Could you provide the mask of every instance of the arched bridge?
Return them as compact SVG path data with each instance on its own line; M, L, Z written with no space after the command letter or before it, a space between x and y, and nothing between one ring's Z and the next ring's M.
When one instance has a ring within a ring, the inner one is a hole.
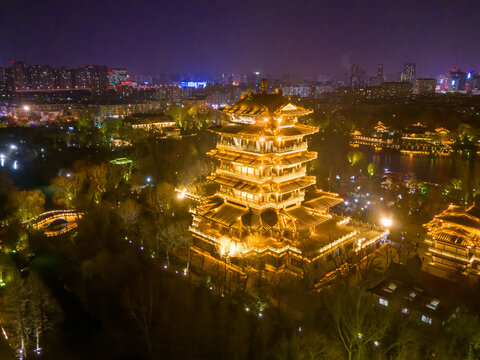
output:
M43 231L45 235L49 237L59 235L67 232L77 227L78 225L78 219L82 218L84 214L80 212L73 210L52 210L41 214L34 218L28 220L22 223L22 225L29 227L31 226L33 229Z

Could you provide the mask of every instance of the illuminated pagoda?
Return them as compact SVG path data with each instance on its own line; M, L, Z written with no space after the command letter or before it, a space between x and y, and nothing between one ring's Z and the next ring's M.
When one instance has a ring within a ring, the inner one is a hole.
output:
M468 277L477 278L480 276L480 204L476 200L475 205L466 208L458 206L451 205L444 211L436 216L428 223L424 225L427 231L425 242L428 248L423 258L423 266L425 270L435 275L447 278L456 278L460 274Z
M193 251L224 262L229 259L232 267L237 266L241 272L242 258L251 257L266 270L277 271L283 268L298 276L308 276L310 281L316 282L339 264L340 254L346 254L348 250L359 250L383 240L388 233L366 228L365 232L349 227L349 219L329 213L330 208L344 201L336 194L311 189L316 182L315 176L307 176L307 163L316 159L316 153L308 150L306 136L316 133L318 128L298 123L298 118L313 112L294 104L278 90L268 94L266 80L262 80L262 93L253 93L250 89L234 104L224 108L223 112L229 116L229 122L221 127L210 129L216 134L217 146L207 154L218 161L219 165L209 178L220 186L216 195L204 198L193 211L193 223L190 229L194 236ZM337 254L337 261L331 258L331 254Z

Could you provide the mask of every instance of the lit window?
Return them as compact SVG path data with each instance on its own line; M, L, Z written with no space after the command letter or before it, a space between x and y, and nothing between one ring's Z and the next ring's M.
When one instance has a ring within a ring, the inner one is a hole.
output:
M408 308L404 307L403 307L401 311L401 313L405 315L409 315L409 311L410 312Z
M389 286L384 287L383 290L388 291L386 292L393 293L397 288L397 284L396 284L392 282L387 285Z
M440 303L440 301L436 299L434 299L432 300L425 306L433 310L436 310L438 306Z
M424 315L422 315L421 320L423 322L427 324L432 324L432 320L431 318Z
M379 298L379 304L383 306L388 306L388 300L381 298Z

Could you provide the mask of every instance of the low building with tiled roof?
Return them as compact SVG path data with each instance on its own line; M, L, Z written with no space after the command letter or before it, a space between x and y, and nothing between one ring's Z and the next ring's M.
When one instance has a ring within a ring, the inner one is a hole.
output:
M166 136L176 136L180 134L180 130L171 116L162 114L137 114L126 118L124 121L132 127L132 129L140 129L148 131L156 131Z

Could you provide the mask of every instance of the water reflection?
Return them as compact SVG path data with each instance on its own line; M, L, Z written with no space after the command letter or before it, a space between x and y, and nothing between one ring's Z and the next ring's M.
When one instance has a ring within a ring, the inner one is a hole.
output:
M438 183L443 183L453 178L459 178L465 181L466 186L478 183L480 179L480 173L479 168L476 164L478 159L474 158L470 159L463 159L457 156L432 158L433 157L407 155L392 153L373 153L366 152L365 154L367 161L374 163L377 169L382 169L387 168L391 171L399 173L414 172L419 180Z
M0 167L5 169L7 170L11 170L15 171L19 169L20 167L20 161L14 159L10 159L10 158L5 156L4 154L0 154Z

